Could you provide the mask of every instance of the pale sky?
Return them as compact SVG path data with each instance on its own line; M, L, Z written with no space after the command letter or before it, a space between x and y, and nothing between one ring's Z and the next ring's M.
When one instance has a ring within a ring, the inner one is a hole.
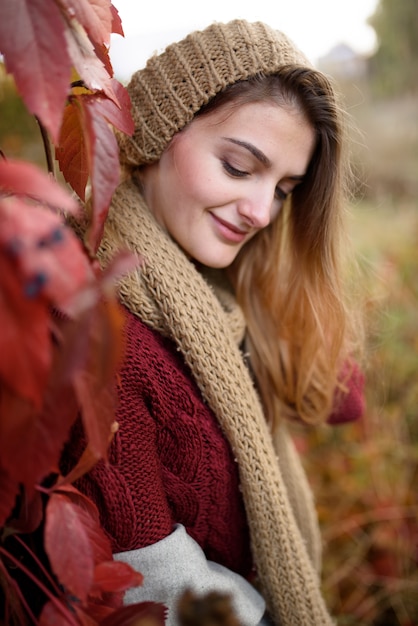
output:
M111 59L116 76L125 81L135 70L141 68L152 53L162 51L166 45L183 37L190 31L203 28L214 21L224 22L236 18L243 18L250 21L261 20L273 27L285 31L314 63L334 46L340 43L346 43L358 52L367 54L372 51L375 44L374 30L366 23L375 10L379 0L286 0L206 0L202 2L187 0L147 0L146 4L138 0L112 0L121 18L126 38L117 35L113 35L110 51Z

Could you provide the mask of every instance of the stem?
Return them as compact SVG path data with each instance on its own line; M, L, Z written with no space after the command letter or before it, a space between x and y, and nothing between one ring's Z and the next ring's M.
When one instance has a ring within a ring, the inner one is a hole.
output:
M26 600L23 593L18 584L17 581L12 578L9 574L2 560L0 560L0 567L4 574L9 585L13 586L18 597L20 601L30 618L35 625L37 622L36 618L33 613Z
M85 88L87 89L86 85L83 80L76 80L78 81L73 81L71 84L71 89L76 87L80 87Z
M55 592L59 595L61 591L56 582L37 556L18 535L14 534L13 538L26 550L37 565L42 573L51 585Z
M56 607L68 621L68 622L74 626L79 626L79 622L73 621L72 615L59 599L55 596L52 593L32 572L10 553L0 546L0 552L13 562L13 564L17 567L30 578ZM11 578L7 571L6 573L10 581Z
M47 164L48 171L55 179L55 173L54 160L52 154L51 145L49 137L46 129L38 117L34 116L37 122L40 129L42 139L44 147Z

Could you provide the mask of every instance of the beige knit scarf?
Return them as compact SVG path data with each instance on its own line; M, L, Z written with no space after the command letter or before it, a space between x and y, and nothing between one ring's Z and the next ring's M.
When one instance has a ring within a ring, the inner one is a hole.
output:
M197 383L205 400L214 412L230 444L239 467L240 479L250 530L253 554L261 587L274 623L281 626L326 626L332 624L320 592L318 576L320 545L312 498L300 461L284 426L275 434L273 443L257 394L237 343L242 337L239 311L225 289L211 286L150 214L136 184L131 179L121 184L114 195L99 256L103 265L107 264L120 248L126 248L141 255L143 262L140 268L123 279L120 284L120 297L129 310L150 326L175 340Z

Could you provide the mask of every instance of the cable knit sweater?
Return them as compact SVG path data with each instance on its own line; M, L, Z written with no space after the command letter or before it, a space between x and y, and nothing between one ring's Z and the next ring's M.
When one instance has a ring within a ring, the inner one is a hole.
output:
M127 348L124 364L118 376L118 390L119 404L116 415L119 427L109 450L109 464L102 461L77 485L98 504L103 527L111 539L114 553L137 549L154 543L171 533L174 524L181 523L202 548L208 558L246 577L251 571L250 543L245 513L240 490L237 465L213 413L203 401L199 390L175 345L128 312L126 326ZM71 466L82 449L83 439L79 431L73 433L72 445L68 447L66 464Z

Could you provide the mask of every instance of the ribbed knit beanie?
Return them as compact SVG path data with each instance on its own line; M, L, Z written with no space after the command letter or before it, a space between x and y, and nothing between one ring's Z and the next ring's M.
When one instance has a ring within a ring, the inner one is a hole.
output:
M132 111L135 128L133 137L117 132L121 163L130 167L157 161L175 133L185 127L201 107L227 86L249 78L259 73L272 74L285 65L292 64L307 66L311 65L307 59L286 35L260 22L249 23L243 20L234 20L226 24L214 23L203 30L191 33L182 40L167 47L164 52L149 59L145 68L134 73L127 87L132 103Z

